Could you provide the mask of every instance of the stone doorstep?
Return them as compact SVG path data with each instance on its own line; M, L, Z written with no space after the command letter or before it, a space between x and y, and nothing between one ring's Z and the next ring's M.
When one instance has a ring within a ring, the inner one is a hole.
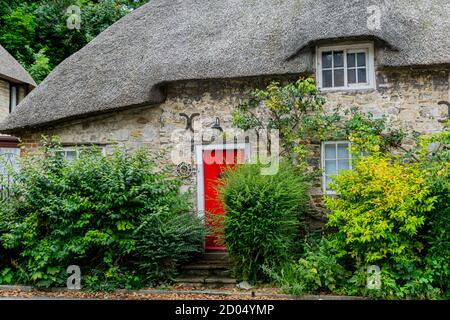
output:
M319 295L313 295L295 296L287 294L265 293L260 293L253 291L241 291L219 290L169 290L149 289L135 290L119 289L114 291L115 293L130 294L140 294L145 295L149 294L168 295L172 294L183 295L197 294L202 295L225 296L242 296L265 297L276 297L294 300L367 300L367 298L354 296ZM34 291L39 292L37 289L31 286L13 285L0 285L0 291L16 291L18 290L28 292ZM69 293L74 291L64 288L49 288L45 290L40 291L58 292L65 292Z
M195 263L187 265L182 266L181 269L184 270L211 270L224 269L228 269L232 266L229 264L223 264L210 263L206 264L201 262L195 262Z

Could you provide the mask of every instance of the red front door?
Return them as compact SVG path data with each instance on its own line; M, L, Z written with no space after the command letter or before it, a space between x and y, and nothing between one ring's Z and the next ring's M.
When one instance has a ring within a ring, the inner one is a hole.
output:
M204 185L205 217L205 222L210 231L205 240L205 250L226 250L220 240L221 230L220 232L221 217L225 213L221 202L218 198L217 195L216 187L221 174L228 167L232 167L237 163L239 158L239 164L244 162L244 150L204 150L203 155Z

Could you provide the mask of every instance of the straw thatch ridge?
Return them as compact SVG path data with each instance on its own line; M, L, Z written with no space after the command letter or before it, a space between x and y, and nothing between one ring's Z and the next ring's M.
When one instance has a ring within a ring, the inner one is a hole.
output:
M388 0L384 1L364 0L196 0L154 0L131 13L106 30L84 48L61 63L38 88L33 91L6 120L0 127L3 132L11 132L74 118L96 114L133 106L158 103L164 100L164 94L157 86L173 81L193 79L213 79L309 72L313 71L313 51L315 44L328 40L359 39L376 39L378 47L383 49L377 57L377 66L382 67L395 67L437 65L450 65L450 5L447 0ZM368 8L372 5L378 5L381 10L381 29L368 29Z
M5 79L12 82L28 84L32 87L36 87L36 83L33 79L28 73L14 58L9 52L0 45L0 78Z

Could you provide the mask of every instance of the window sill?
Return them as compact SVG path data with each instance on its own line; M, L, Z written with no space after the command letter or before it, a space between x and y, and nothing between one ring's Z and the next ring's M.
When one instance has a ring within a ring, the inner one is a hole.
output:
M364 87L360 88L328 88L322 89L324 88L319 88L320 92L325 93L337 93L342 92L347 93L345 92L352 93L367 93L376 91L376 88L372 87Z

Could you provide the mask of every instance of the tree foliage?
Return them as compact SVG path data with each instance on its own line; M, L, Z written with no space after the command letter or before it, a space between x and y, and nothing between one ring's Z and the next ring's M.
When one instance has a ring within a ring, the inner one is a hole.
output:
M233 124L244 130L279 129L282 150L292 160L297 161L299 171L307 167L307 158L311 152L306 146L328 140L344 139L351 141L352 169L341 173L334 180L333 190L337 192L337 196L325 196L325 204L328 210L328 234L320 242L312 247L307 244L300 256L291 251L292 261L277 268L265 268L272 278L290 293L319 293L323 291L357 295L368 295L381 298L437 298L449 296L450 274L449 270L450 244L449 232L450 206L449 178L450 146L448 125L440 132L427 136L408 134L398 125L391 123L384 117L376 118L370 113L364 113L352 106L342 106L326 111L325 100L315 86L313 80L308 78L284 86L274 82L265 89L255 91L249 101L238 106L233 114ZM380 290L367 289L367 265L380 265L382 282ZM405 138L409 138L409 147L404 147Z
M150 0L102 0L98 1L88 0L42 0L38 1L22 0L0 0L0 44L7 50L30 72L37 82L42 81L49 72L67 57L79 50L105 29L128 13L149 1ZM78 5L81 10L81 29L67 29L67 20L69 16L66 11L70 5Z

